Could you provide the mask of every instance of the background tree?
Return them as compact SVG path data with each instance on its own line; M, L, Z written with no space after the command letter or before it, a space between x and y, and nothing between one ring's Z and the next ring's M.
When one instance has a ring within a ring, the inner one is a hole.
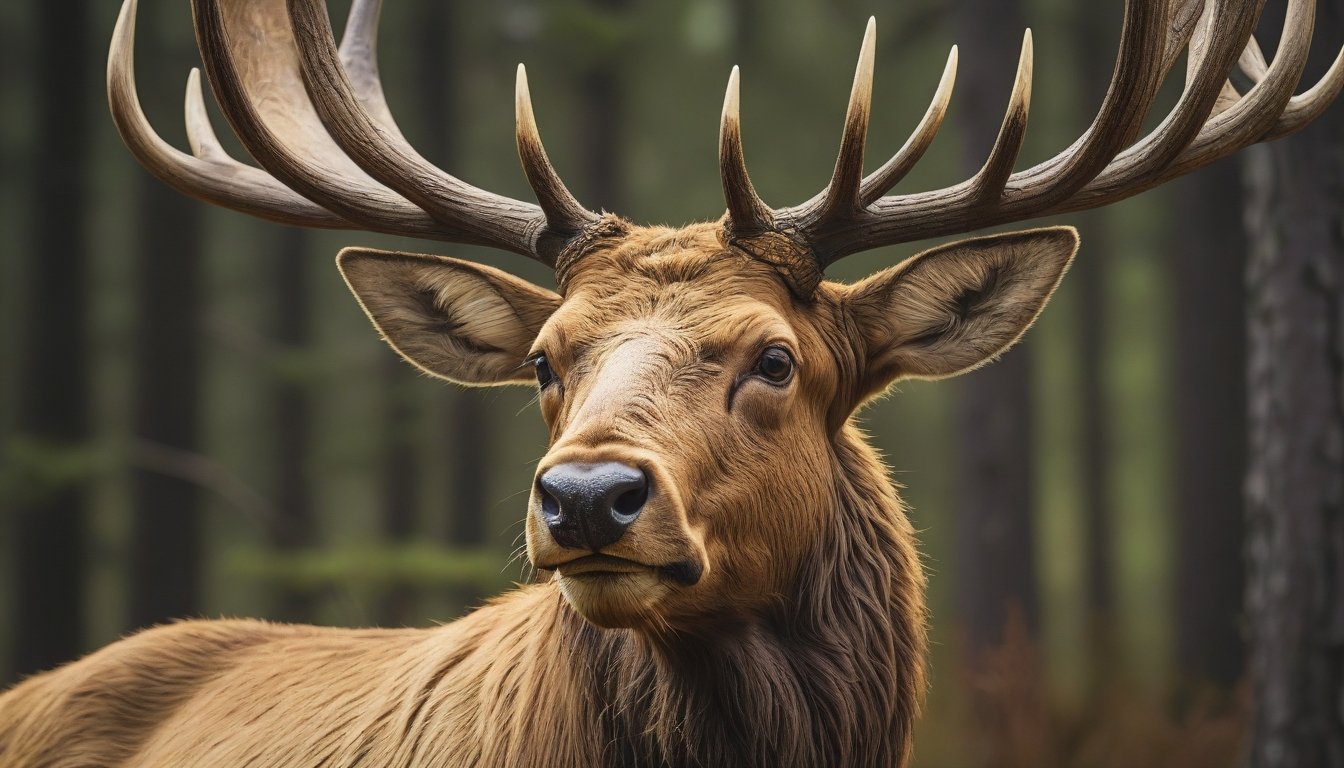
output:
M595 210L620 210L625 195L622 186L622 175L625 170L624 154L620 149L625 136L621 94L620 67L614 66L621 53L623 14L629 5L629 0L591 0L591 12L605 16L617 31L607 43L610 47L588 61L586 69L582 74L580 88L582 108L578 110L578 135L582 137L581 155L586 172L584 180L585 196Z
M1103 208L1080 215L1077 224L1085 241L1083 257L1077 258L1069 273L1077 289L1079 369L1081 374L1082 494L1085 545L1083 563L1088 632L1094 683L1103 685L1114 665L1113 625L1117 609L1114 568L1110 476L1112 429L1106 377L1108 356L1107 320L1110 307L1107 285L1107 271L1112 259L1110 212ZM1103 100L1113 67L1116 33L1114 17L1091 8L1075 8L1078 71L1079 95L1076 104L1080 126L1090 120Z
M1247 489L1248 570L1246 604L1250 634L1250 674L1256 710L1249 764L1258 768L1344 765L1344 725L1337 705L1344 693L1344 646L1338 641L1344 622L1344 590L1338 566L1344 559L1344 111L1337 105L1291 140L1260 147L1246 154L1246 223L1251 236L1247 275L1249 430ZM1344 0L1318 2L1317 30L1344 29ZM1323 35L1308 64L1308 77L1325 69L1338 43L1338 35Z
M282 554L293 554L313 545L316 541L317 523L313 508L313 495L309 480L310 443L312 436L313 405L309 390L311 374L300 363L312 337L309 281L307 275L312 256L309 252L310 235L302 229L283 227L275 231L272 280L273 318L277 354L272 360L272 383L271 404L274 426L276 515L269 523L267 533L273 547ZM317 597L310 587L281 579L275 583L275 614L285 621L310 621L314 615Z
M146 173L139 173L137 294L135 304L139 314L136 330L135 417L132 462L130 581L127 627L133 629L199 614L201 599L202 527L199 486L138 459L144 454L194 455L198 450L203 349L197 340L201 335L201 224L204 208ZM141 37L145 58L171 63L146 72L147 92L160 96L164 105L156 113L171 115L177 110L183 72L188 70L196 50L189 30L180 28L178 15L169 26L161 13L147 13Z
M27 461L26 471L39 480L15 495L13 535L24 544L14 550L14 615L7 625L14 628L12 670L21 676L74 658L84 647L84 582L88 566L85 532L90 454L88 307L88 230L77 223L85 215L89 192L90 138L86 128L94 119L97 100L91 71L100 47L90 35L92 2L74 0L68 3L39 3L35 12L35 177L32 183L33 238L26 252L28 281L25 294L23 350L19 370L16 446L23 453L10 461Z
M485 391L453 386L439 388L447 409L441 433L447 444L450 468L444 475L451 514L444 543L457 552L476 552L489 550L495 532L490 525L492 502L489 479L500 456L496 437L499 421L507 417ZM465 157L461 144L464 131L463 80L467 64L462 53L464 6L451 0L426 6L416 58L418 70L442 73L438 77L422 79L419 95L430 154L443 168L458 168ZM487 595L479 583L465 582L453 587L455 605L463 610L475 606ZM405 364L397 359L396 364L404 369ZM450 44L442 44L446 35Z
M1175 204L1173 262L1174 397L1176 521L1175 558L1176 654L1179 669L1188 680L1233 685L1242 675L1241 613L1244 574L1243 561L1242 489L1245 467L1245 288L1246 234L1229 216L1243 208L1237 159L1228 159L1181 181L1174 189Z
M1028 627L1035 628L1040 613L1034 565L1033 414L1031 391L1032 361L1029 346L1019 345L991 365L964 377L959 386L956 425L958 444L956 507L958 617L972 654L1001 642L1009 610L1021 610ZM1021 3L1016 0L965 0L957 4L957 37L963 54L959 64L958 116L963 138L963 170L973 173L983 165L998 131L1011 87L1025 23Z

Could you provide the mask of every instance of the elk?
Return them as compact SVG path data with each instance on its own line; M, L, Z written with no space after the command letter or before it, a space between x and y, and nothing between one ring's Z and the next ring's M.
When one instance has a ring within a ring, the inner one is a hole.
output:
M111 44L107 82L114 121L134 156L165 183L208 202L291 225L388 233L506 249L555 268L555 292L496 269L440 256L346 248L337 259L342 274L378 331L403 358L431 375L474 386L534 382L550 437L526 509L526 554L540 576L455 622L431 629L336 629L242 621L189 621L147 630L59 669L31 678L0 697L0 764L11 766L905 765L926 679L924 580L913 531L885 468L854 423L854 413L900 378L946 378L987 363L1017 341L1040 313L1079 247L1073 228L1051 227L963 240L918 254L850 286L824 279L826 266L858 251L1106 205L1223 158L1248 145L1289 135L1321 113L1344 86L1344 53L1318 84L1296 96L1315 19L1313 0L1290 0L1278 53L1267 63L1252 35L1264 0L1128 0L1113 81L1093 123L1075 143L1045 163L1014 172L1031 98L1032 40L1026 35L1006 116L985 165L969 179L937 191L890 194L933 141L953 93L955 47L923 119L890 161L863 174L874 67L874 22L864 35L834 171L823 191L800 205L773 209L754 192L743 157L736 67L730 77L720 125L719 161L727 214L682 228L646 227L583 208L560 180L542 147L522 66L516 88L517 148L537 205L473 187L426 162L405 140L386 106L374 59L379 0L356 0L338 46L323 0L192 0L207 81L235 134L260 168L230 158L209 125L199 72L191 72L185 103L191 154L175 150L152 130L139 106L132 66L136 0L125 0ZM1185 90L1153 132L1140 136L1160 85L1186 51ZM1234 65L1253 83L1241 93L1227 81Z

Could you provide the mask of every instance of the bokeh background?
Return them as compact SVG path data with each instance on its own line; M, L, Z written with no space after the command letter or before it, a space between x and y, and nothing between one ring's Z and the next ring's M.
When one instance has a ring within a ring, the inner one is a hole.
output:
M151 624L185 616L248 616L345 625L425 625L450 620L526 575L518 555L529 482L546 437L529 388L463 389L419 375L381 343L338 277L332 258L346 244L427 250L483 261L553 286L545 270L512 255L358 234L300 232L192 202L147 176L124 149L107 115L102 76L116 1L0 3L0 687ZM1027 340L997 364L953 382L904 384L861 416L912 507L931 580L933 688L917 745L916 766L1130 764L1136 743L1176 765L1229 764L1243 736L1242 489L1246 450L1243 171L1237 158L1103 211L1061 219L1083 229L1084 246L1070 275ZM723 208L715 162L718 117L730 65L742 64L744 140L756 187L775 206L807 199L828 179L865 19L880 21L870 166L898 148L924 111L952 42L961 44L960 78L949 119L925 160L897 191L946 186L981 164L1007 101L1023 27L1034 28L1036 73L1030 129L1019 168L1049 157L1084 131L1100 102L1112 65L1123 3L1055 0L558 0L395 0L384 9L381 60L388 98L407 136L429 159L470 183L531 200L513 149L514 65L525 61L549 155L581 200L642 222L677 223L716 217ZM159 133L183 148L182 88L197 59L186 0L141 0L137 58L142 101ZM856 255L830 270L834 279L853 280L915 252L906 246ZM1176 99L1180 76L1165 91L1151 125ZM338 30L349 0L330 2Z

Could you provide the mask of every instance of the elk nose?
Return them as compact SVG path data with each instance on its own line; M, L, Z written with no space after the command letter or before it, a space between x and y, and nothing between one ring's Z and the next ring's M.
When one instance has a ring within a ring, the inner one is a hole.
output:
M539 479L542 518L556 542L564 547L590 550L596 552L620 539L638 517L648 497L649 481L644 471L621 463L606 462L597 464L577 463L560 464L545 471Z

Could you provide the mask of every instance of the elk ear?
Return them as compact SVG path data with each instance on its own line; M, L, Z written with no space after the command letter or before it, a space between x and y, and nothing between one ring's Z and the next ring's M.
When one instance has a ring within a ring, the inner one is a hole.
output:
M381 335L405 359L431 375L473 385L534 382L535 374L523 361L542 326L563 300L559 295L501 271L489 267L446 257L346 248L336 259L342 276Z
M847 304L866 344L866 391L873 392L900 378L936 379L962 373L988 362L1009 348L1036 319L1072 260L1079 243L1077 231L1070 227L1054 227L970 239L931 249L853 285L847 293Z

